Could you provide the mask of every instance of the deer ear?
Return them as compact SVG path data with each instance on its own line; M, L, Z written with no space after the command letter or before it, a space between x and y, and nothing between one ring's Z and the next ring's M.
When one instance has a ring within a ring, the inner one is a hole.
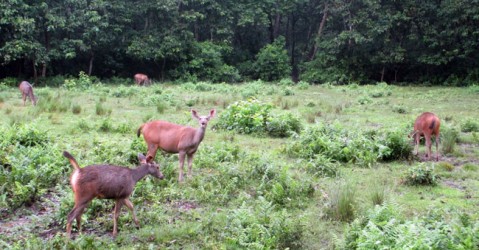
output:
M142 153L138 153L138 158L141 164L142 162L142 164L145 163L146 163L147 159Z
M216 111L217 110L214 109L210 110L210 115L208 116L213 117L214 117L214 116L216 112Z
M191 112L193 117L199 119L199 118L198 114L196 110L192 109Z

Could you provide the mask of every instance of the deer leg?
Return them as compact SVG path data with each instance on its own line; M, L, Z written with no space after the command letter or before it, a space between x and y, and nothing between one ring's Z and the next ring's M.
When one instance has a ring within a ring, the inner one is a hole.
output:
M153 161L156 155L156 153L158 149L158 145L156 144L148 144L148 150L147 155L146 157L148 162L149 162Z
M183 172L184 162L186 154L184 151L180 151L179 154L179 182L182 182L183 180Z
M81 216L85 207L87 206L89 201L81 203L80 202L78 206L76 203L74 207L68 215L67 218L67 233L68 237L71 237L72 223L75 218L77 221L77 226L79 226L78 230L79 230L80 233L81 225Z
M137 218L135 213L133 204L132 203L129 199L126 199L125 198L124 203L130 210L132 214L132 216L137 228L139 228L140 227L139 222Z
M432 147L431 139L431 135L429 135L425 134L426 148L427 152L426 155L426 159L429 159L431 156L431 145Z
M439 140L439 135L437 135L435 136L436 152L436 161L440 160L439 159L439 152L438 148Z
M117 221L120 214L121 208L124 203L124 200L122 199L120 199L115 201L114 216L114 222L113 233L113 237L116 237L117 233Z
M26 104L26 95L22 93L23 105L24 107Z
M417 133L413 136L415 136L414 139L415 137L415 142L414 155L417 155L418 153L419 146L420 142L420 137L419 133Z
M187 177L190 178L192 177L192 163L194 156L194 154L190 154L189 153L187 162L188 166L188 172Z

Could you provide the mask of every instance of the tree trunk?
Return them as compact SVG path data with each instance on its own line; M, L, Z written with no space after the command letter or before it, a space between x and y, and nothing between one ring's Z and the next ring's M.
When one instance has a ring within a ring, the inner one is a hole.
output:
M35 60L35 56L32 61L34 74L34 83L36 84L38 80L38 76Z
M385 67L383 66L381 73L381 78L380 82L383 82L384 78L385 71Z
M91 56L89 62L89 66L88 75L91 76L93 67L94 55L93 51L91 54Z
M314 42L314 46L313 47L312 52L309 59L311 61L313 60L318 50L317 42L318 42L321 36L324 29L325 24L327 19L329 9L328 4L326 1L323 12L323 16L320 24L318 30L316 38Z

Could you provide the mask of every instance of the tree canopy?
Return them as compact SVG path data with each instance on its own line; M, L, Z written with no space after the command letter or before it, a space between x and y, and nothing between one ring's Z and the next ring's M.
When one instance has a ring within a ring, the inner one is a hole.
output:
M80 70L99 77L131 77L136 73L145 73L158 80L203 80L233 82L254 79L273 81L286 77L317 83L331 82L341 84L352 82L365 83L379 81L392 82L426 82L432 84L468 85L479 80L479 5L477 1L434 1L312 0L131 0L73 0L57 1L5 0L0 2L0 77L30 78L40 76L77 75Z

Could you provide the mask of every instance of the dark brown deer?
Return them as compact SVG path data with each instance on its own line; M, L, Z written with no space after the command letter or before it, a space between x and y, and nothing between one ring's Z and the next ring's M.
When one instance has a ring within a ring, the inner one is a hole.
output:
M135 83L139 86L145 86L150 85L151 82L147 75L139 73L134 75Z
M74 199L75 203L74 207L68 215L67 220L67 235L71 238L72 222L76 218L78 232L81 232L81 217L85 209L94 198L107 199L115 199L113 236L117 236L117 222L122 205L126 205L130 209L134 221L137 227L139 227L139 223L135 214L133 205L129 199L136 183L146 175L149 174L159 179L163 179L163 175L160 171L159 166L153 162L147 163L144 155L138 153L138 158L140 162L140 166L135 169L111 165L92 165L82 168L78 164L72 155L64 150L63 155L68 158L74 169L70 177L70 181L74 194Z
M427 148L426 159L432 158L432 154L431 145L432 147L431 138L433 136L435 136L436 152L436 161L440 160L439 159L439 153L438 149L440 129L440 119L434 114L430 112L424 112L416 119L414 125L414 129L409 136L414 138L415 145L414 154L417 156L420 142L420 138L423 136L425 137L426 147Z
M32 85L27 81L22 81L19 85L19 89L22 95L23 102L23 106L27 105L26 104L26 101L27 95L34 106L35 106L37 101L37 99L35 95L34 94Z
M137 132L138 138L142 132L145 141L148 147L147 160L148 162L154 160L157 150L160 149L168 153L179 153L179 182L183 182L183 169L185 157L186 155L188 158L188 177L191 177L192 171L192 161L197 150L204 137L207 125L209 121L215 114L215 109L211 109L208 116L199 116L196 110L192 110L192 116L198 120L200 127L198 128L194 128L175 124L164 121L151 121L140 126Z

